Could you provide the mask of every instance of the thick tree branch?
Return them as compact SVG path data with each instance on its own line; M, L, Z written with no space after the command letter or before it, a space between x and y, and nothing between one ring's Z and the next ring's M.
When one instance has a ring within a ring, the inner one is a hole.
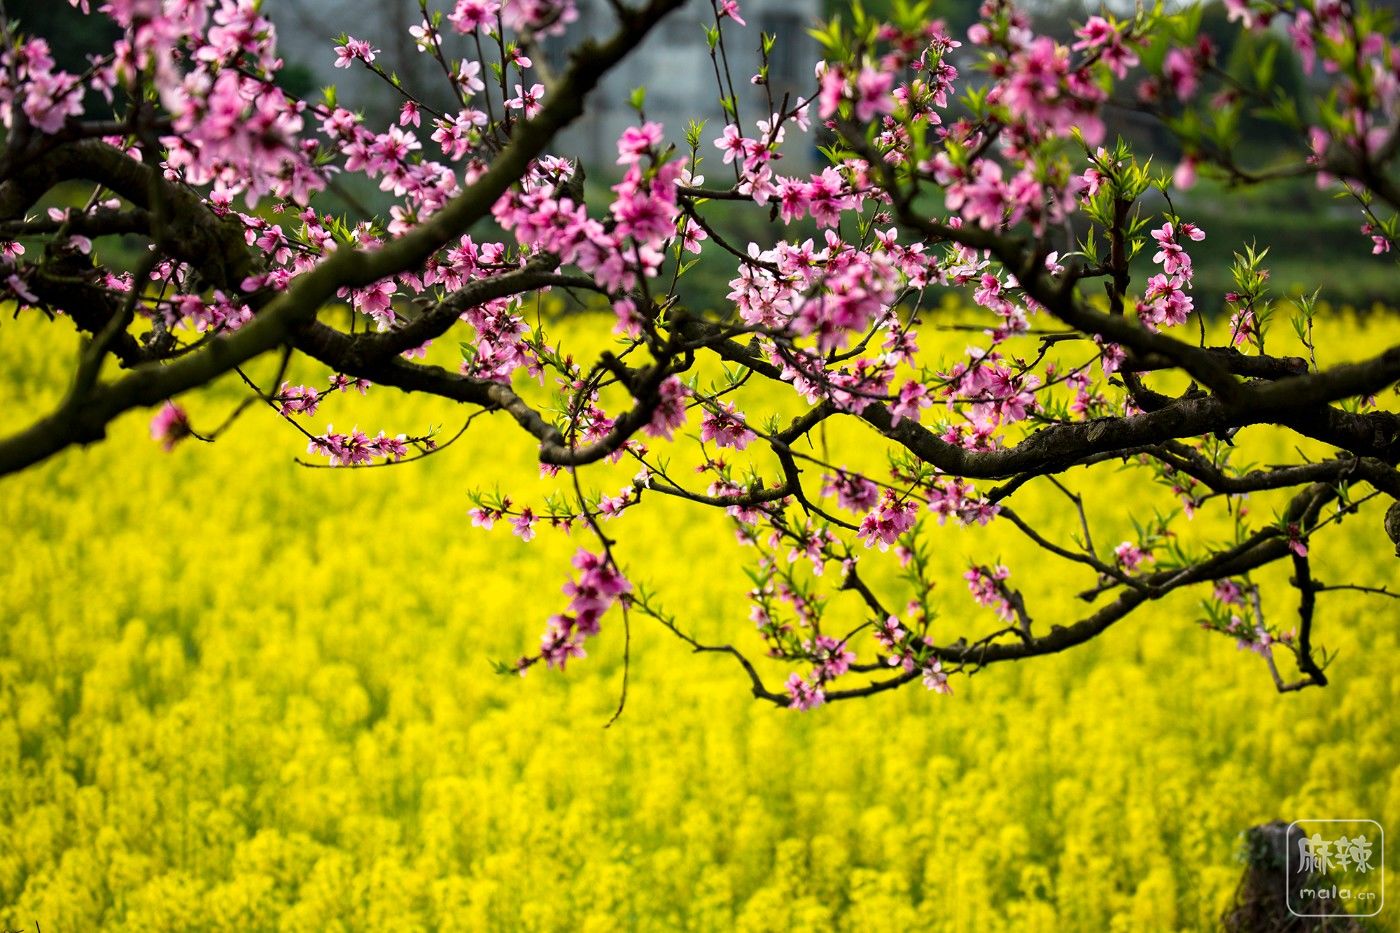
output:
M582 113L584 99L606 72L626 55L664 15L677 7L683 0L654 0L624 22L620 30L604 44L588 42L575 52L568 73L535 118L517 124L511 140L478 181L413 230L373 251L342 249L293 281L287 291L275 297L243 328L169 364L142 366L120 380L69 396L54 413L0 442L0 476L39 462L72 444L100 440L112 418L134 407L149 406L210 381L257 356L291 340L338 289L362 287L400 272L420 267L433 253L458 237L489 212L496 199L525 174L531 160L541 153L556 133ZM97 179L138 205L147 208L147 168L104 144L85 141L58 148L51 156L0 187L0 220L20 217L43 191L65 177L105 176ZM169 206L178 227L162 241L202 235L209 215L191 192ZM246 251L239 257L229 257L231 274L248 259ZM217 249L223 241L219 237L206 248Z

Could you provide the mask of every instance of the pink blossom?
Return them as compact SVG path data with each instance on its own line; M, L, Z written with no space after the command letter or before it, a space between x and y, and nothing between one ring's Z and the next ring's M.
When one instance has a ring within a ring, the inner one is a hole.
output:
M629 168L622 181L611 189L617 194L610 210L617 223L617 236L621 238L630 237L646 247L653 248L661 246L676 233L678 213L676 183L680 168L675 162L660 167L650 179L646 178L638 164L634 164Z
M692 219L688 217L683 221L684 225L681 231L681 239L685 251L699 255L702 251L701 243L708 239L708 234Z
M920 669L922 683L928 690L945 695L951 695L953 691L948 681L947 675L943 671L941 663L935 658L929 658Z
M819 116L824 120L836 114L846 90L846 76L839 66L831 66L824 62L818 64L817 76L820 82L818 98L819 104Z
M527 543L535 538L534 525L536 519L534 513L529 507L524 507L517 516L512 517L510 521L514 534Z
M635 164L662 141L663 125L653 122L646 122L640 127L628 127L622 134L618 141L618 164L629 165Z
M1215 599L1227 605L1241 605L1243 601L1243 593L1241 587L1233 581L1227 579L1215 581L1213 594Z
M720 138L714 140L714 145L723 152L722 161L726 164L732 163L736 158L742 160L755 141L745 138L737 125L727 123Z
M1195 93L1199 85L1200 67L1188 51L1177 48L1172 48L1167 51L1163 64L1163 76L1175 97L1183 101L1190 99Z
M884 649L892 651L898 649L908 633L900 624L898 617L890 614L884 621L877 624L873 636L876 642Z
M823 705L826 699L825 694L819 683L808 683L799 673L792 673L785 684L789 699L789 707L803 712Z
M662 382L658 389L658 400L651 420L644 429L649 436L671 439L674 431L684 424L687 412L686 401L690 392L677 376L670 376Z
M401 434L393 437L388 436L385 431L380 431L376 437L370 441L369 446L373 453L392 461L397 461L402 459L409 453L405 435ZM425 446L432 447L433 442L429 440L425 442Z
M446 17L460 33L470 33L482 27L493 28L501 5L497 0L458 0L452 12Z
M1090 146L1098 146L1106 130L1097 109L1105 94L1087 71L1071 68L1069 49L1041 35L1010 55L1005 78L991 89L988 96L990 102L1003 105L1027 134L1039 137L1067 136L1075 128Z
M570 659L586 657L586 653L582 645L582 635L571 627L572 620L565 616L555 616L550 619L547 629L541 640L541 655L548 667L562 671Z
M275 399L281 403L281 411L284 415L297 414L304 414L308 416L314 416L320 401L320 396L317 390L311 387L300 385L294 386L284 382Z
M573 616L573 625L586 636L596 634L599 629L599 621L610 606L631 591L631 585L605 556L581 550L574 557L574 565L580 572L577 580L571 580L564 585L563 592L571 598L569 609Z
M1011 622L1014 618L1014 608L1009 598L1005 581L1011 574L1004 565L996 565L993 569L974 565L964 575L974 599L979 604L993 609L1004 622Z
M1173 173L1173 184L1179 191L1187 191L1194 187L1196 179L1196 169L1197 163L1195 158L1191 156L1185 156L1178 164Z
M1075 36L1079 37L1081 41L1075 43L1071 48L1075 50L1085 50L1099 48L1108 44L1117 37L1118 33L1114 26L1101 16L1095 15L1089 18L1084 25L1075 31Z
M29 288L24 278L19 273L9 273L5 279L10 292L31 305L39 304L39 299Z
M336 433L329 424L324 434L310 437L308 443L308 453L327 457L331 466L353 466L369 464L378 451L369 437L357 428L346 434Z
M613 497L604 496L599 500L598 509L600 514L605 518L612 518L624 511L631 501L631 487L623 490L620 495Z
M481 66L479 62L468 60L464 60L459 66L457 71L453 77L453 81L468 95L484 90L485 84L481 77Z
M374 62L379 50L372 49L369 42L348 37L344 43L336 47L336 68L349 68L356 59L361 60L368 64Z
M702 420L701 437L703 441L713 441L717 447L744 450L758 435L748 427L741 414L737 412L732 403L719 403L718 410L707 409Z
M150 433L153 440L161 442L163 449L169 453L177 443L193 433L186 411L180 406L168 400L161 407L153 418L150 425Z
M836 475L824 477L823 495L835 494L841 507L857 513L865 513L874 508L879 498L879 487L872 481L861 475L838 471Z
M515 85L516 96L505 101L507 108L524 110L524 116L528 119L533 117L543 109L542 101L545 91L543 84L535 83L528 91L520 84Z
M868 548L878 546L881 551L885 551L901 536L914 527L918 511L918 504L911 499L899 499L893 490L886 490L883 494L879 507L865 516L859 527L858 534Z
M804 647L817 663L817 670L821 680L829 680L846 673L857 658L855 653L850 650L846 642L826 635L818 635L814 641L807 643Z
M818 174L812 175L809 183L802 188L801 197L805 207L820 227L835 227L840 221L840 212L852 206L852 202L845 194L845 182L834 168L828 167Z
M1153 261L1162 265L1167 276L1182 274L1189 279L1191 272L1190 259L1176 240L1176 232L1172 223L1168 221L1160 228L1151 232L1152 238L1158 242L1159 250L1153 257Z
M356 389L362 396L366 394L371 385L369 381L362 378L352 378L340 372L331 376L330 385L331 390L344 392L351 388Z
M393 279L386 279L362 289L340 290L339 297L349 297L355 310L367 315L375 320L383 330L395 321L396 316L392 304L392 298L398 289Z
M748 26L746 22L741 16L738 3L734 0L720 0L719 11L719 18L730 18L738 25L742 27Z
M856 80L856 99L855 116L859 122L868 122L880 113L893 113L895 102L890 93L894 83L894 74L866 67L862 69Z
M473 527L478 527L489 530L494 527L495 522L501 518L503 513L498 510L491 509L483 506L471 508L468 513L472 520Z
M31 74L25 85L26 94L23 104L24 113L32 125L42 133L51 134L59 132L69 116L80 116L83 112L83 97L81 85L75 77L60 72Z
M1135 542L1125 541L1115 547L1114 552L1118 564L1128 573L1134 572L1143 561L1151 559L1150 555L1143 551Z
M561 35L568 24L578 19L578 10L574 0L504 0L501 9L501 19L507 28L516 32L539 32L545 35Z
M964 525L985 525L1000 512L1000 506L992 503L983 496L979 496L972 484L953 477L941 477L927 489L930 511L937 515L940 525L945 523L949 516L955 517Z
M1125 77L1128 69L1139 64L1139 57L1123 42L1121 33L1116 27L1101 16L1093 16L1074 34L1082 40L1071 46L1076 50L1098 50L1099 57L1119 79Z
M786 178L780 178L777 184L777 192L779 213L784 223L790 223L801 218L807 213L809 201L807 193L808 186L796 179Z
M1317 57L1317 49L1313 34L1315 23L1310 11L1300 6L1293 12L1292 21L1288 27L1288 33L1300 58L1305 74L1311 75L1315 69Z
M909 380L902 387L895 401L890 407L891 420L892 426L897 426L905 418L918 422L920 410L933 406L933 401L925 385L915 380Z

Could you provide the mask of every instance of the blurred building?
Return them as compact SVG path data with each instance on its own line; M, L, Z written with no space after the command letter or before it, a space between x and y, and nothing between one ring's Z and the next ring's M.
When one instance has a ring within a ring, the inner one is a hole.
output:
M692 0L661 22L636 53L609 74L590 100L586 116L564 136L574 152L592 163L615 160L617 136L637 119L628 102L633 88L646 87L645 111L648 118L663 123L669 140L683 146L686 127L694 119L708 120L702 152L710 168L719 165L718 152L708 142L723 126L719 86L705 36L705 27L713 25L713 13L708 1ZM724 49L746 133L754 133L754 122L769 117L769 94L775 106L781 106L784 97L812 96L817 88L813 70L820 48L807 31L821 18L821 0L745 0L741 4L745 27L724 19ZM604 0L580 1L580 18L559 46L571 46L575 37L608 35L613 29L614 16ZM769 57L769 88L750 83L760 66L760 31L778 39ZM811 154L796 145L785 146L785 170L795 169Z
M561 154L581 157L589 165L613 163L617 136L637 119L628 102L634 87L646 86L646 117L665 124L667 139L683 146L686 125L694 119L707 119L706 139L717 136L722 122L720 94L705 37L705 26L713 23L713 10L706 0L690 0L653 30L639 49L610 74L589 99L584 117L564 135L555 149ZM408 29L422 20L416 0L396 0L356 5L354 17L346 16L346 4L337 0L268 0L263 10L278 26L279 46L290 67L304 67L317 85L336 84L345 105L364 111L372 126L392 119L400 102L386 84L360 67L335 70L334 39L343 32L372 42L379 51L378 62L432 102L444 96L444 80L436 61L416 53ZM724 19L724 43L741 117L749 133L755 121L768 116L768 89L774 102L815 93L814 67L820 48L807 31L821 16L821 0L740 0L746 28ZM614 31L616 18L607 0L578 0L579 18L562 38L549 39L546 56L557 69L565 64L567 50L586 37L606 37ZM770 58L770 89L751 84L760 62L760 32L778 37ZM786 154L785 170L803 168L811 153L791 144ZM447 52L467 53L466 44L445 25ZM706 143L707 158L718 153Z

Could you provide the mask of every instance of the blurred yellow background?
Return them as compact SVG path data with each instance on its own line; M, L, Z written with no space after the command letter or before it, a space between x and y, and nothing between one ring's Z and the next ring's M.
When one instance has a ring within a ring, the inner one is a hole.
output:
M534 543L470 527L468 490L498 485L520 503L543 498L528 438L501 418L481 420L454 448L416 464L369 470L311 470L293 464L306 442L260 407L213 445L187 442L168 455L147 437L148 411L123 418L106 442L0 482L0 620L0 925L7 929L230 930L1153 930L1214 928L1241 874L1238 833L1271 818L1371 818L1400 831L1400 605L1348 592L1322 595L1315 640L1338 652L1330 687L1279 697L1260 658L1198 627L1197 593L1155 602L1074 653L953 678L951 698L919 688L799 714L752 701L744 675L727 657L696 655L649 620L634 616L630 694L624 715L608 730L622 675L622 628L616 610L570 670L502 678L489 665L534 650L548 614L563 610L568 557L589 538L542 530ZM696 635L762 651L747 616L743 552L722 514L654 500L611 524L620 562ZM971 559L1006 562L1041 626L1084 614L1074 594L1088 584L997 527L931 529L942 577L936 633L986 630L992 623L958 576ZM4 320L0 420L10 430L58 398L72 350L68 325ZM1375 503L1312 540L1317 577L1328 582L1394 580L1395 567ZM415 434L433 423L453 432L463 417L447 403L373 389L365 399L330 398L316 423ZM1101 548L1130 536L1125 505L1172 505L1111 466L1066 477L1088 496ZM1323 333L1324 364L1396 342L1400 324L1375 319ZM1075 523L1060 499L1034 485L1016 496L1017 509L1064 542ZM185 401L198 428L211 428L236 402L237 384L229 381ZM1270 618L1296 617L1282 567L1260 576ZM1239 439L1259 462L1290 455L1295 439L1255 429ZM1228 530L1208 517L1178 527L1202 543ZM610 493L635 470L622 467L584 485ZM1278 500L1259 496L1250 508L1265 522Z

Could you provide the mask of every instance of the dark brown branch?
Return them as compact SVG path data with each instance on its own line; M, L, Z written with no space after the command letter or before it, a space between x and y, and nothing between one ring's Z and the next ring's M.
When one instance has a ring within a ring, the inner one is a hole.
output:
M1024 641L979 645L957 644L933 648L934 653L942 662L981 665L1058 653L1088 641L1128 615L1151 597L1149 593L1155 588L1159 595L1193 584L1240 575L1285 557L1291 553L1288 542L1274 527L1259 532L1237 545L1181 570L1164 570L1139 578L1148 587L1127 589L1114 600L1087 617L1068 626L1053 626L1049 633ZM1336 498L1336 491L1330 486L1315 484L1295 495L1285 513L1286 519L1310 527L1323 506Z
M1299 625L1297 662L1300 670L1319 686L1326 686L1328 682L1326 675L1313 657L1311 638L1313 621L1316 603L1316 588L1312 578L1309 557L1293 552L1292 557L1294 573L1291 583L1299 590Z
M526 170L559 130L582 114L584 100L603 75L641 41L650 28L683 0L652 0L605 43L585 42L574 54L569 72L536 117L518 124L511 140L480 179L419 226L372 252L344 248L293 281L286 291L271 299L245 327L169 364L142 366L115 383L98 385L63 408L0 441L0 476L30 466L73 444L102 439L109 421L131 408L154 405L174 395L209 382L242 363L287 342L315 317L318 310L338 289L362 287L405 270L419 267L436 251L465 233ZM148 207L149 169L105 144L84 141L59 148L50 158L0 185L0 220L20 217L43 192L65 178L105 175L96 179L139 206ZM174 227L161 242L205 236L212 216L195 195L176 186L167 186ZM229 257L229 281L242 282L236 267L247 268L249 253ZM217 251L230 242L218 236L205 247Z

